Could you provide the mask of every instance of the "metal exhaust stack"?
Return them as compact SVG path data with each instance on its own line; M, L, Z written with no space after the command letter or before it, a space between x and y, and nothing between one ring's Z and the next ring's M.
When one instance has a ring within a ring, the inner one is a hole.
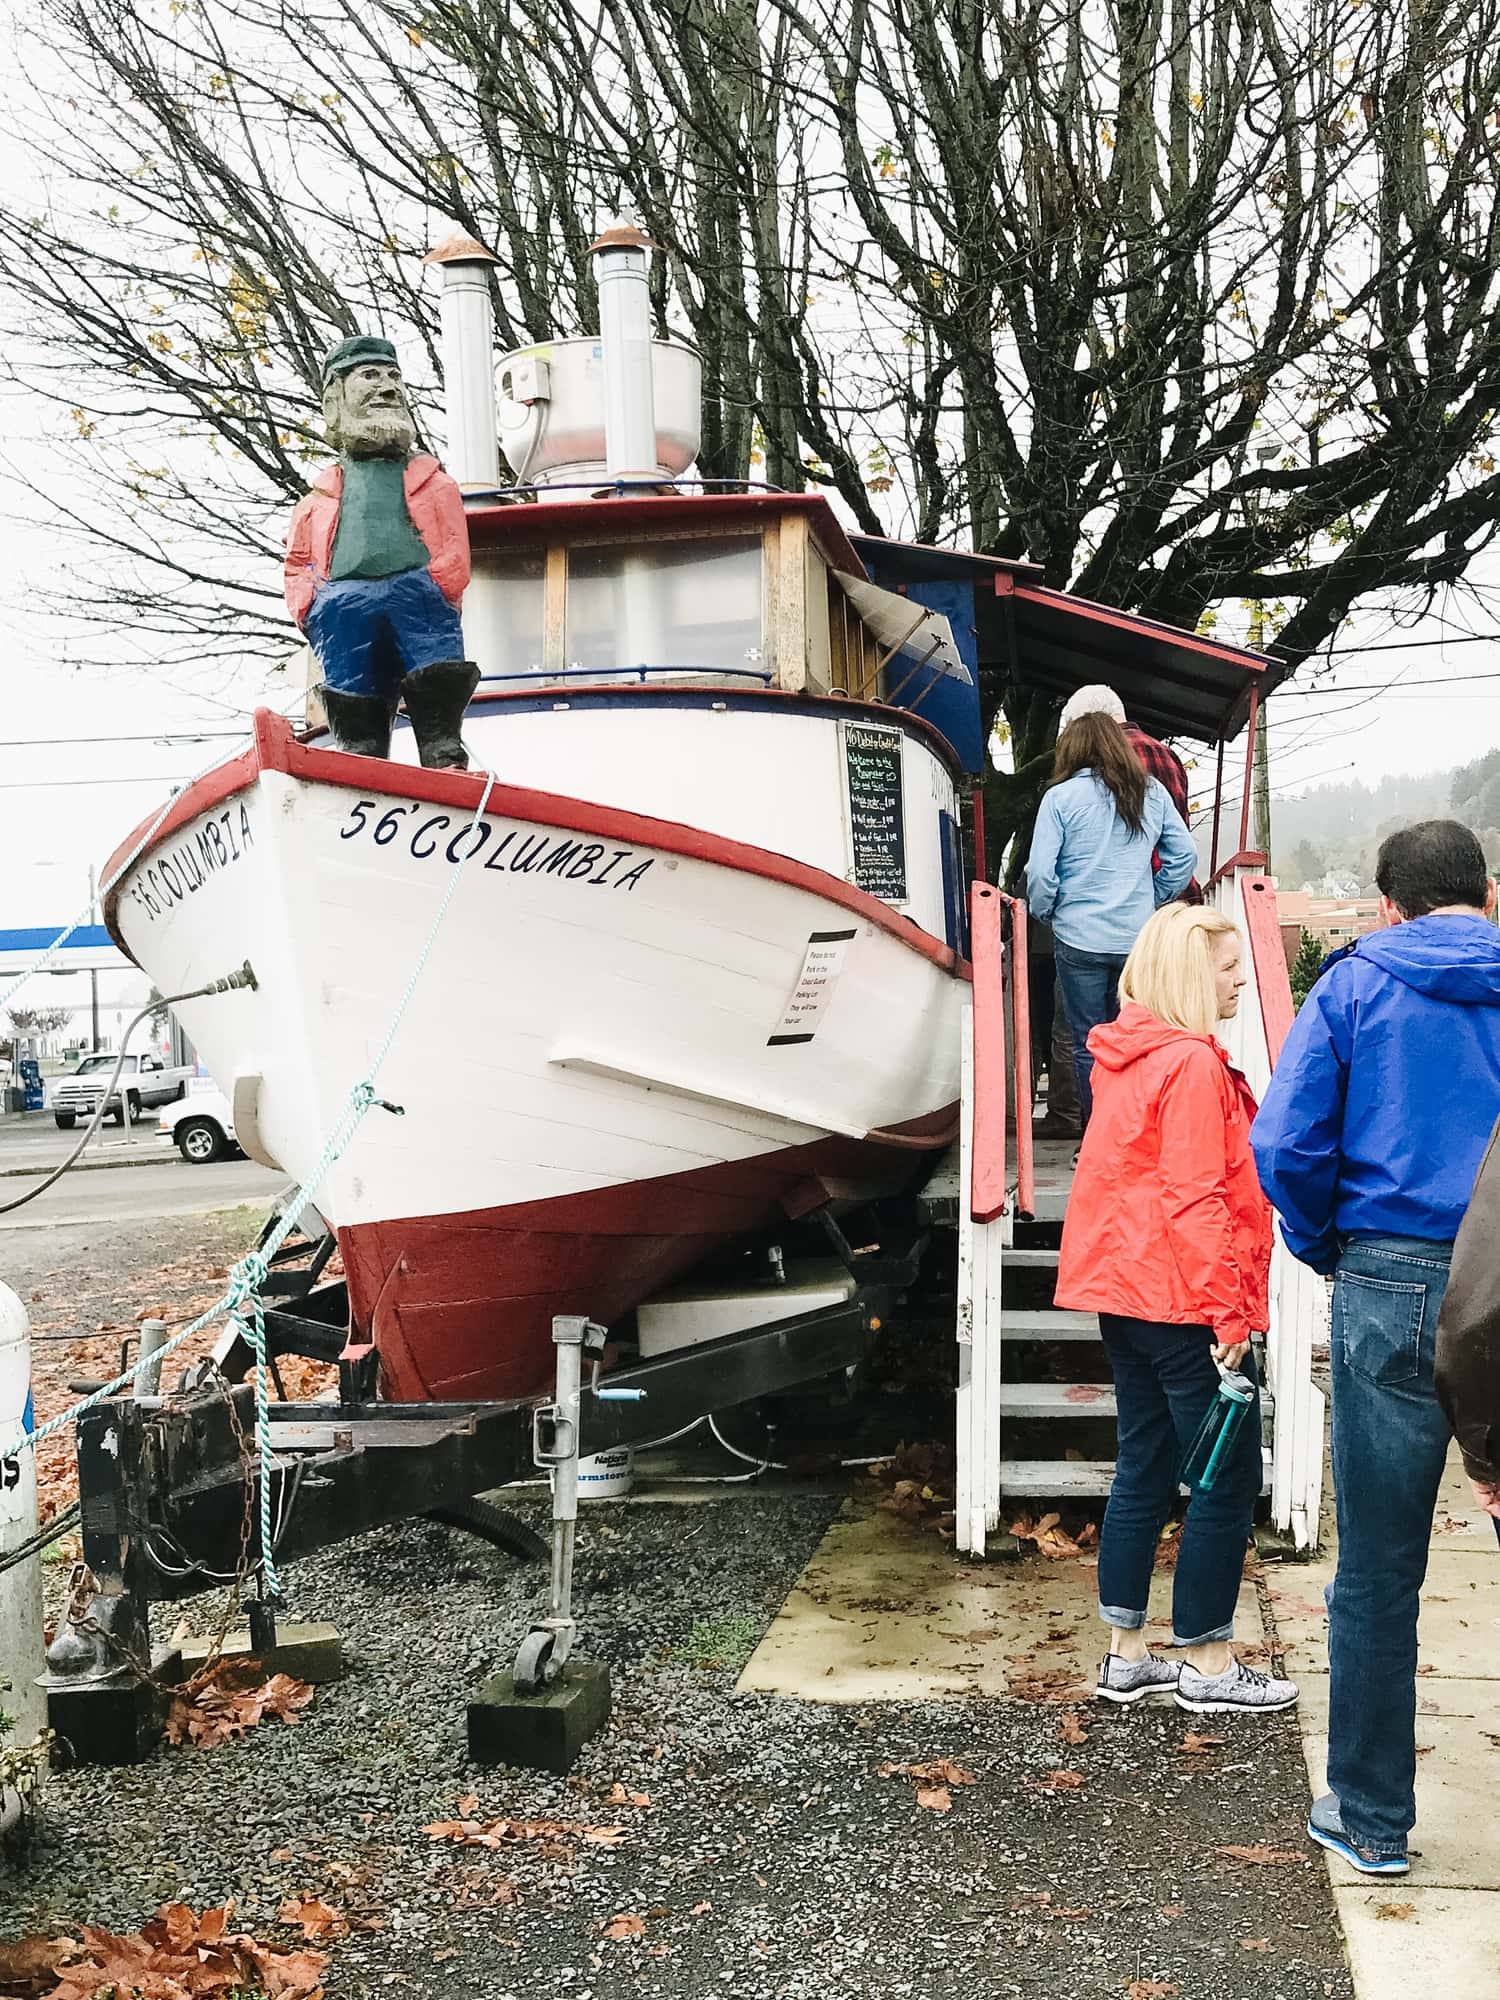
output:
M442 343L448 425L447 470L462 489L493 489L501 482L495 383L494 328L488 272L501 261L474 238L460 235L447 240L423 260L440 270Z
M590 248L596 269L604 379L606 465L609 477L658 485L662 476L658 460L654 399L652 332L647 267L651 241L633 225L619 224L605 230Z

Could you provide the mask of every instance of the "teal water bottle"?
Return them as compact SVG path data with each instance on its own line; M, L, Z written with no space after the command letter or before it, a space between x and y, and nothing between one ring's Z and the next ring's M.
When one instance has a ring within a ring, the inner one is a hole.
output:
M1190 1488L1211 1489L1223 1464L1227 1461L1239 1429L1256 1397L1255 1384L1238 1371L1216 1362L1220 1379L1219 1388L1187 1453L1181 1469L1181 1482Z

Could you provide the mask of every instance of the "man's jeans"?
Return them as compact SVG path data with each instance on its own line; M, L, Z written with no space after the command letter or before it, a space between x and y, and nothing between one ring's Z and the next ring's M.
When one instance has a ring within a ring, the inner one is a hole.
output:
M1345 1829L1357 1845L1385 1854L1406 1854L1406 1834L1415 1821L1415 1680L1419 1595L1426 1571L1434 1511L1451 1434L1433 1389L1436 1325L1448 1277L1452 1243L1368 1236L1349 1238L1336 1270L1331 1337L1332 1449L1339 1541L1337 1573L1328 1589L1330 1681L1328 1777Z
M1117 1404L1117 1464L1101 1534L1098 1579L1101 1619L1116 1628L1139 1629L1146 1624L1148 1593L1161 1530L1177 1501L1182 1462L1220 1388L1212 1356L1213 1336L1208 1328L1150 1322L1101 1313L1100 1326L1114 1381ZM1175 1642L1182 1646L1230 1638L1254 1508L1263 1481L1259 1395L1243 1419L1211 1489L1192 1488L1174 1579L1173 1624ZM1254 1382L1255 1364L1247 1353L1241 1371Z
M1091 1077L1094 1059L1087 1049L1087 1038L1093 1027L1115 1020L1119 1010L1118 985L1125 961L1124 957L1077 950L1054 937L1055 962L1071 1034L1080 1112L1085 1125L1092 1111Z

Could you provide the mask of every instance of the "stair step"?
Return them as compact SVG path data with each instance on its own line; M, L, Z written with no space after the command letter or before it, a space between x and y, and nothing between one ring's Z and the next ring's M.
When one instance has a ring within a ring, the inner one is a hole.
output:
M1114 1462L1110 1460L1078 1460L1004 1459L1001 1466L1001 1489L1003 1494L1018 1497L1057 1498L1102 1496L1108 1493L1114 1475ZM1264 1450L1262 1496L1270 1492L1270 1452Z
M1053 1309L1024 1310L1001 1307L1001 1332L1003 1340L1078 1341L1098 1341L1100 1337L1097 1315Z
M1004 1268L1029 1269L1057 1269L1061 1252L1056 1248L1009 1247L1002 1252Z
M1003 1494L1021 1497L1056 1498L1106 1495L1113 1480L1114 1461L1031 1460L1006 1458L1001 1465L1001 1489Z
M1097 1383L1003 1382L1000 1389L1002 1421L1026 1418L1114 1418L1116 1411L1115 1394L1112 1385Z

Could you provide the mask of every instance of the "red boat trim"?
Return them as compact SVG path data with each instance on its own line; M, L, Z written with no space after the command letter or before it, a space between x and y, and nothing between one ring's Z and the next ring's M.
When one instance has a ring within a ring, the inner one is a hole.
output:
M1240 850L1225 861L1211 875L1208 886L1213 888L1242 869L1263 870L1267 859L1266 855L1256 850Z
M576 799L498 783L491 788L486 813L600 836L627 845L638 845L754 875L795 888L847 909L945 970L966 978L970 969L946 943L868 893L807 863L702 830ZM254 717L254 748L202 777L178 795L150 843L153 849L188 822L254 781L258 770L362 793L476 811L487 783L483 774L417 768L303 744L285 719L263 708ZM115 939L127 952L116 923L117 889L105 900L104 919ZM139 827L105 865L109 876L140 837Z
M617 533L637 533L647 528L667 536L675 529L742 519L758 528L764 518L799 514L807 518L815 535L838 566L864 578L866 569L827 499L821 494L752 491L745 493L664 493L604 494L538 502L490 501L476 497L465 504L472 545L481 548L519 539L559 539L585 529L599 531L599 539L607 540Z
M1045 587L1018 581L1014 588L1015 598L1127 634L1148 634L1161 637L1179 649L1241 669L1248 676L1257 677L1282 663L1246 648L1233 647L1134 613L1121 611Z
M1289 976L1279 926L1274 885L1269 877L1255 875L1243 883L1243 906L1269 1061L1274 1069L1292 1024L1294 1012Z
M1001 915L1003 897L993 885L974 883L971 890L970 924L974 990L972 1017L973 1049L970 1213L973 1221L984 1225L1005 1214L1006 1205L1006 1064Z

